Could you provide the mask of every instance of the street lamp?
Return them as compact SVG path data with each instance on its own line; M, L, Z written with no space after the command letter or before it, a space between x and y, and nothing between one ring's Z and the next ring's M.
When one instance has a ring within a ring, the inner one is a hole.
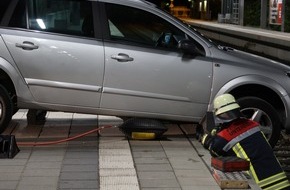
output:
M174 3L173 5L174 0L170 0L170 4L169 8L173 8L174 7Z

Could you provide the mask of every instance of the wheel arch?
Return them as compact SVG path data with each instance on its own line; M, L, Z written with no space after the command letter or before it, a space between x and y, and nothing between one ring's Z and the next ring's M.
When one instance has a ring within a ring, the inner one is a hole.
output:
M12 100L14 105L17 105L17 99L16 90L14 84L12 80L9 76L4 70L0 68L0 85L2 85L8 92Z
M286 90L279 84L275 81L266 77L262 76L256 76L245 76L237 78L227 83L220 89L216 95L217 96L224 93L231 93L237 99L248 96L252 96L260 98L268 102L275 108L278 113L280 117L284 127L288 126L290 127L290 119L287 119L290 109L290 100ZM286 130L290 130L290 128L289 129Z
M285 107L283 102L281 98L276 92L269 88L265 86L258 84L246 84L248 85L243 85L233 89L228 93L230 93L237 99L248 96L254 96L262 99L266 101L272 105L277 111L280 114L278 115L283 114L285 117Z

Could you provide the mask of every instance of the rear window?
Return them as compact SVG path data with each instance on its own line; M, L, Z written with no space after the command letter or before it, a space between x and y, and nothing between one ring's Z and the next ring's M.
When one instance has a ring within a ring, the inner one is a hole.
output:
M22 28L55 33L73 35L90 37L94 37L94 29L92 7L92 1L74 0L19 0L17 4L14 4L13 9L13 13L6 14L5 12L11 0L0 0L0 9L1 21L5 17L10 18L9 22L2 22L3 25L7 25L10 27Z
M46 31L51 32L65 34L83 36L93 37L94 33L92 7L92 2L88 1L72 0L28 0L28 19L29 29Z

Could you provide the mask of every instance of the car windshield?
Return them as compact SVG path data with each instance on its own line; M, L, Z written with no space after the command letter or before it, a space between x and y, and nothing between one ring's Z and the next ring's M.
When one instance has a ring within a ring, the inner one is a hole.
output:
M214 42L210 39L205 36L191 25L181 20L177 17L176 17L168 12L168 11L162 9L156 6L155 7L160 10L161 10L171 17L173 17L180 22L180 23L188 28L194 33L205 41L219 48L220 48L220 44L219 46L218 44Z
M210 39L205 36L191 25L183 22L183 24L184 24L190 29L199 36L203 38L202 39L216 46L218 46L218 44L217 44Z

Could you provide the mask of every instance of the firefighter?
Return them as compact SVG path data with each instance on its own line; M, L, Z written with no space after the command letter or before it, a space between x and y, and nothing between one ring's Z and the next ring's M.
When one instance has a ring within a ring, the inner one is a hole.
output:
M240 107L233 96L229 94L224 94L217 97L214 101L214 112L216 119L221 121L221 124L216 127L210 134L204 134L201 140L204 147L208 149L212 156L236 156L248 160L250 163L250 168L249 172L252 177L260 188L270 190L290 189L290 184L280 164L275 156L271 147L264 135L260 130L259 125L257 122L241 117Z

